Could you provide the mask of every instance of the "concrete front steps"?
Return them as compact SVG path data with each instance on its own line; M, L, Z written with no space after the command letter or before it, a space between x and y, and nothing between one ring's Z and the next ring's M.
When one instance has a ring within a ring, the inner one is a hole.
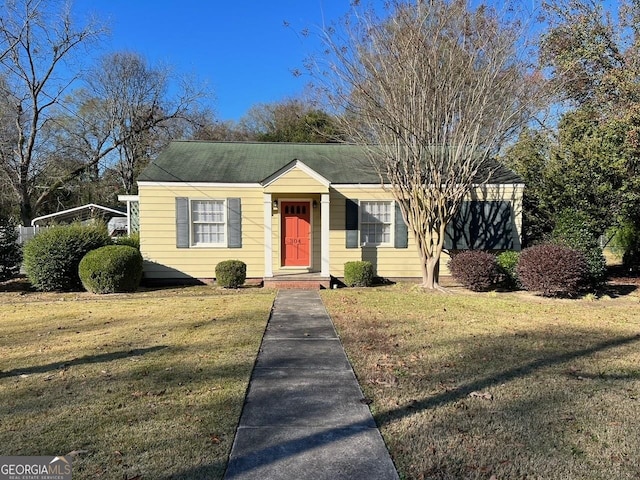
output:
M271 277L265 277L263 281L263 286L266 288L285 289L297 289L310 290L327 289L331 288L331 277L327 277L323 276L318 273L279 273Z

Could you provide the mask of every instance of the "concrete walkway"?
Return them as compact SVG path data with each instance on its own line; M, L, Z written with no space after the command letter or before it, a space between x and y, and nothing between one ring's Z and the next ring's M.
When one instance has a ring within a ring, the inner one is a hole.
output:
M242 480L308 479L397 480L398 476L385 445L367 406L363 401L363 396L336 332L317 291L281 290L277 296L252 376L238 430L234 441L225 479Z

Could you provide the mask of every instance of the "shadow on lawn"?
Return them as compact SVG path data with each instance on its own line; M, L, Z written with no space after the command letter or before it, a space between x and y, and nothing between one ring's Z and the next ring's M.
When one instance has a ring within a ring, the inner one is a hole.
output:
M438 406L456 402L468 396L471 392L478 391L510 381L535 374L538 370L571 361L613 348L640 342L640 334L603 341L589 347L548 356L485 377L476 381L471 381L451 390L404 405L386 412L374 415L377 425L381 426ZM294 455L360 434L369 427L368 422L361 421L339 427L330 428L304 437L291 440L267 447L237 458L230 464L225 479L242 478L248 472L281 461Z
M630 344L640 341L640 334L603 341L587 348L548 356L486 377L479 380L470 382L442 393L408 404L375 416L377 425L383 425L414 414L421 411L466 398L471 392L479 391L530 375L541 369L557 365L591 355L605 350Z
M64 362L59 362L23 368L18 368L8 371L0 371L0 379L15 376L42 373L63 369L73 366L85 364L109 362L125 358L141 356L167 348L167 346L155 346L153 347L143 348L93 355L89 355L77 358Z

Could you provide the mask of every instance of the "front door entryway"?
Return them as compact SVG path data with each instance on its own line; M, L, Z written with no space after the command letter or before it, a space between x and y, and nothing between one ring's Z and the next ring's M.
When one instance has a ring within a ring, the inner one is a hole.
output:
M289 267L310 267L311 225L311 207L310 202L283 201L280 207L282 222L281 230L282 244L282 266Z

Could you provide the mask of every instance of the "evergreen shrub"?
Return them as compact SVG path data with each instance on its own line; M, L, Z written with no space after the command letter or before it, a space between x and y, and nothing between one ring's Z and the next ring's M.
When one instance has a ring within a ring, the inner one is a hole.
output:
M612 236L611 248L613 252L622 258L622 263L625 268L631 271L637 270L640 265L640 225L637 224L637 221L625 220L618 226L611 229L607 234Z
M516 270L519 257L519 252L515 251L504 251L496 255L496 261L501 278L502 286L509 289L519 289L519 284Z
M55 226L41 231L24 245L24 266L29 280L34 288L41 291L77 291L82 290L82 284L78 272L79 263L88 252L113 243L104 225L84 225L77 224Z
M496 284L499 275L498 266L494 255L485 251L477 250L470 250L457 253L452 256L448 265L452 276L465 287L473 291L485 291L490 289Z
M368 261L351 261L344 264L344 284L350 287L368 287L372 285L374 280L374 273L373 264Z
M139 287L143 271L143 259L138 249L127 245L108 245L88 252L80 262L78 271L82 284L87 291L98 294L104 294L122 292L135 292Z
M587 216L581 212L568 210L559 215L554 229L552 233L552 241L557 244L564 245L580 252L584 255L588 268L588 279L592 287L597 287L603 284L606 279L606 261L601 247L598 242L598 236L591 227Z
M140 238L139 233L134 233L123 237L119 237L115 239L115 244L120 245L124 245L132 247L140 251Z
M246 264L239 260L226 260L217 264L215 269L216 281L218 285L224 288L237 288L246 282Z
M516 271L519 281L525 290L538 292L544 296L557 297L575 296L582 292L589 284L589 268L585 257L583 253L564 245L552 244L542 244L525 249L521 252Z
M10 218L0 214L0 282L13 278L19 274L22 260L22 249L18 242L18 233L16 224Z

